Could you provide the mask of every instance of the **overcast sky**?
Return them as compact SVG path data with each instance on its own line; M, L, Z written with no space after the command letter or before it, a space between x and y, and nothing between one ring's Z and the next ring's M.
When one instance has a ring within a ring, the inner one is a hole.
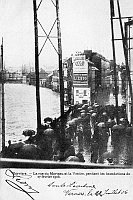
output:
M100 53L108 59L112 59L111 33L110 16L110 0L59 0L60 12L61 31L62 39L62 48L63 58L68 57L77 51L82 51L86 49L91 49ZM0 0L0 39L3 35L4 41L4 58L5 64L7 68L12 67L18 69L24 64L29 65L34 65L34 42L33 9L33 0ZM55 9L53 5L50 0L43 0L43 1L38 11L38 18L45 29L47 33L48 33L55 19L56 14ZM58 59L57 55L55 51L49 42L48 42L40 55L40 67L46 67L50 69L57 67ZM120 0L121 12L122 16L133 16L133 0ZM117 40L116 45L116 59L119 64L124 61L121 42ZM120 38L119 24L117 20L115 22L115 37ZM39 48L40 50L45 38L41 38L39 41ZM51 33L52 37L56 35L56 25ZM52 38L53 43L57 48L57 40ZM39 35L45 35L39 26ZM115 5L116 15L117 16L117 8ZM37 0L38 4L41 0Z

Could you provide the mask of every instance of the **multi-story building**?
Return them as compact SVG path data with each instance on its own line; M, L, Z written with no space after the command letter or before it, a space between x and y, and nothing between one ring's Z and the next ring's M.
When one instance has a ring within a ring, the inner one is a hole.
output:
M10 72L7 70L4 71L5 76L5 80L8 82L15 82L19 83L17 82L22 83L23 77L22 72L17 70L18 71L12 72Z
M65 105L68 105L68 74L67 63L64 59L63 64L63 73L64 87L64 101Z
M52 86L52 90L58 92L60 91L59 84L59 69L57 69L53 71L52 80L51 84Z
M46 71L41 68L39 74L39 83L41 87L45 87L46 81L46 77L47 79L48 73Z
M92 50L85 50L83 53L79 52L64 60L63 63L63 68L64 90L64 100L66 105L72 104L76 104L80 103L81 104L90 103L91 101L92 94L96 92L102 87L103 89L109 87L111 83L110 66L110 62L101 55L95 52L92 52ZM59 71L60 70L56 69L46 78L46 87L48 87L55 91L59 92L60 91L59 76Z
M31 72L27 75L26 80L26 82L30 85L34 85L35 87L36 83L36 77L35 72Z
M89 103L91 99L91 88L89 84L88 85L89 69L94 64L87 59L86 58L84 53L77 53L72 57L73 69L73 90L74 100L74 104L76 104L81 103L79 104Z
M63 70L64 68L65 72L67 67L67 80L65 76L64 77L64 81L65 89L67 84L67 99L66 99L66 95L65 93L65 98L68 104L85 103L89 103L91 100L91 95L99 90L99 88L103 88L104 89L110 86L111 81L110 68L110 61L106 59L101 55L95 52L92 52L92 50L86 50L82 53L80 52L70 57L71 58L65 60Z
M92 52L91 50L85 50L84 53L89 60L94 63L94 66L93 67L95 68L92 75L92 80L91 87L93 92L94 90L94 92L98 90L100 88L98 87L106 88L110 86L111 80L111 76L109 72L110 72L110 61L105 58L105 57L100 54L96 52Z
M50 73L46 78L45 87L50 88L48 89L52 89L52 81L53 73Z

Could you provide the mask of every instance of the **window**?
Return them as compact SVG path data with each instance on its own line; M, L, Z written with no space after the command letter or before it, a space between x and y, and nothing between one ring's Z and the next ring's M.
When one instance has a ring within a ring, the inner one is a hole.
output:
M80 95L79 94L79 90L76 90L76 96Z
M87 96L87 92L88 91L84 90L84 96Z

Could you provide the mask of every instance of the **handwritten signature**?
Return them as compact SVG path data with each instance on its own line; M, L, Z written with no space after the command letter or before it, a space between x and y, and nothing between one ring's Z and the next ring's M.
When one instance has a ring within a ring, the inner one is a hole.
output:
M5 175L10 178L10 180L8 179L5 180L7 184L11 186L13 188L19 191L24 193L29 196L32 200L34 200L34 198L30 195L34 193L39 193L38 191L29 185L26 181L28 179L32 178L32 176L28 174L24 173L20 174L18 174L14 172L9 169L8 168L5 172Z
M103 190L101 190L97 189L96 185L90 185L87 183L82 184L78 184L78 183L74 181L75 182L68 183L64 182L60 184L58 184L54 181L50 183L47 186L51 188L64 188L63 192L65 196L95 196L99 197L98 196L102 197L106 195L124 195L128 194L128 190L118 189L119 188L113 189L114 190L108 188Z
M87 196L94 197L92 196L101 197L108 195L127 195L129 191L127 189L117 188L113 189L107 188L100 190L102 189L98 189L98 187L94 184L83 183L79 183L75 181L69 182L61 182L53 181L48 184L47 183L47 187L52 188L60 188L64 189L62 191L65 197L66 196L84 196L89 197ZM28 196L33 200L34 200L33 195L33 194L38 193L40 192L38 191L27 183L27 182L31 177L32 179L32 175L25 173L16 173L11 170L12 169L8 169L5 171L5 175L9 178L5 180L7 184L16 190L22 192Z

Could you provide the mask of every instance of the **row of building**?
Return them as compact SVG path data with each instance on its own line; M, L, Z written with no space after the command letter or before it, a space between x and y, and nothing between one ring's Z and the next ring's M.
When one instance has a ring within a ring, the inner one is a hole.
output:
M96 52L92 52L92 50L84 50L84 52L78 52L63 61L63 67L64 89L64 94L65 102L66 104L70 104L87 103L91 101L91 96L95 93L101 88L105 89L113 85L113 77L112 73L113 69L111 62L101 55ZM40 86L49 88L56 92L60 92L59 69L56 69L49 73L42 69L40 71ZM11 82L14 81L25 83L32 85L36 85L36 78L34 70L28 73L24 70L20 71L22 72L16 72L12 73L6 72L6 80Z
M63 66L64 88L64 95L66 104L70 104L87 103L91 101L91 96L99 90L99 88L105 89L106 88L113 87L113 69L112 62L106 59L106 58L99 54L90 50L86 50L83 52L78 52L70 57L64 60L63 62ZM50 74L46 77L45 86L46 87L50 88L54 91L60 91L59 82L59 69L55 70Z

